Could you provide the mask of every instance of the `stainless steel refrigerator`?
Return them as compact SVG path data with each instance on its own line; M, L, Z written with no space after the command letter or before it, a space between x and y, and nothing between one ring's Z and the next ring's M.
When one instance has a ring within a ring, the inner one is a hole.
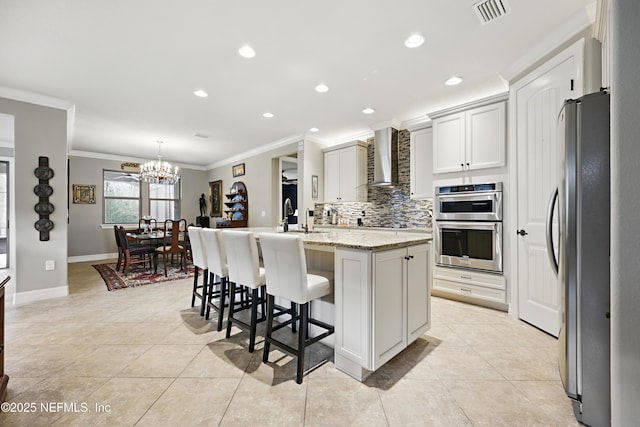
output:
M557 189L550 199L547 222L547 243L551 261L563 292L563 321L559 338L559 364L561 377L566 393L573 401L574 412L577 419L587 425L598 426L610 426L610 263L610 138L609 95L605 91L566 101L559 117L559 125L564 134L560 146L561 178ZM558 260L554 252L552 221L556 196L558 207Z

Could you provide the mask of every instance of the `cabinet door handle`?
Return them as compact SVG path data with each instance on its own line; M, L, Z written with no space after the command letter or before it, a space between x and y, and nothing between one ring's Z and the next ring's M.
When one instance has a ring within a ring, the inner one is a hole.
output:
M405 261L406 260L409 260L410 258L408 256L404 256Z
M472 293L472 290L470 289L464 288L460 288L460 291L466 293Z
M413 255L409 255L409 259L413 259L415 257Z
M460 165L463 169L464 167L464 163L461 163Z
M468 276L461 275L460 277L463 279L472 280L472 277Z

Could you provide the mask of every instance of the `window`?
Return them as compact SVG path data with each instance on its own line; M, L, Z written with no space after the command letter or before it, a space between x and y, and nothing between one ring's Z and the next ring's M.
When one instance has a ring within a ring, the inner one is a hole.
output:
M103 192L104 224L137 224L140 214L140 181L138 173L103 170Z
M178 183L172 185L168 184L149 184L149 200L150 208L149 210L151 217L156 219L160 223L168 219L179 219L180 217L179 207L180 193L180 185L178 180Z

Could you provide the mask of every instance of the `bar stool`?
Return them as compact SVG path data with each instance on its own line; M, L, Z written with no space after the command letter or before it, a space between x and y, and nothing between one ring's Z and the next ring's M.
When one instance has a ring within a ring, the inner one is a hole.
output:
M221 331L224 318L225 299L228 294L227 284L229 275L228 270L227 259L221 231L217 229L203 228L201 231L201 235L210 276L207 305L205 318L209 319L210 311L211 307L218 311L218 318L217 331ZM215 305L214 298L218 298L218 305ZM220 286L218 290L213 290L216 285ZM217 275L218 281L214 281Z
M257 315L258 304L264 305L265 271L259 264L259 258L256 240L252 232L247 231L225 230L222 234L228 265L228 277L230 282L229 297L229 311L227 321L226 338L231 337L231 328L234 323L250 332L249 352L254 352L257 323L265 321L264 308L259 319ZM251 291L250 301L241 301L237 306L235 300L238 284L247 288ZM236 313L247 309L251 310L250 324L236 318ZM262 288L262 299L258 294Z
M307 273L306 260L302 239L298 236L285 233L261 233L260 241L267 278L266 282L267 292L267 328L262 362L267 363L271 343L297 358L297 371L296 382L301 385L304 369L304 357L306 347L334 333L334 327L318 320L309 318L309 302L313 300L333 293L333 276L328 272L324 272L325 275ZM273 338L272 333L286 325L282 324L273 326L274 296L289 300L300 305L300 320L297 349ZM308 327L309 323L326 330L322 333L312 338L308 338Z
M205 307L207 299L208 267L206 255L202 240L202 229L198 227L190 226L188 230L189 239L191 244L191 248L194 268L194 280L192 294L191 307L194 307L196 297L201 299L200 315L205 315ZM198 285L199 268L203 271L202 285Z

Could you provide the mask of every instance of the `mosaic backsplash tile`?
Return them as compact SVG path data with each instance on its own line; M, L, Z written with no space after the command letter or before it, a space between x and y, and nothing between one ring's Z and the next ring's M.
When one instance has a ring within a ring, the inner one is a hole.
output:
M432 228L432 199L412 200L410 196L410 131L402 130L399 135L398 185L392 188L368 187L368 202L340 203L316 203L314 208L316 217L315 225L330 225L330 216L326 214L333 209L337 211L339 218L348 220L348 225L356 226L358 218L362 218L362 225L367 227ZM368 183L373 183L373 137L369 141L367 159Z

